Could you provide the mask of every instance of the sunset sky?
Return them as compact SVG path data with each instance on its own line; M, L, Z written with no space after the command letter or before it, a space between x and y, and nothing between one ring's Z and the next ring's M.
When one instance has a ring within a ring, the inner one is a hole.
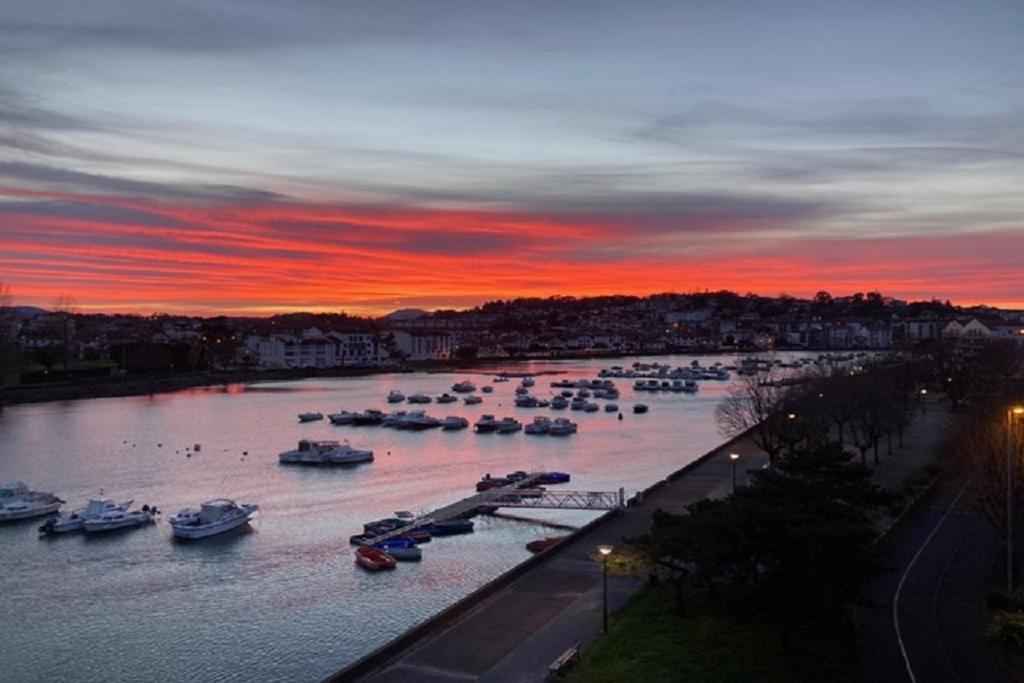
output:
M61 294L72 294L82 311L264 314L289 310L337 310L374 315L405 307L468 307L495 298L719 289L808 296L823 288L836 295L875 289L892 296L1024 307L1024 4L1018 0L945 2L526 1L286 2L275 0L0 2L0 276L17 304L48 306Z

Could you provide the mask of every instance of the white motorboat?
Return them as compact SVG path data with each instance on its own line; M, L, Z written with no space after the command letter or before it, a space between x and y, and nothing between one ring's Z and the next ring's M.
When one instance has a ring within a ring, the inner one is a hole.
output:
M324 417L322 413L316 412L307 412L298 414L298 419L300 423L310 422L323 420Z
M39 529L40 534L55 534L72 532L82 530L86 520L97 517L106 512L111 511L126 510L133 501L129 501L122 503L117 503L108 498L96 498L89 501L85 507L75 510L68 514L57 516L46 521Z
M497 421L493 415L485 414L475 423L475 428L478 433L489 433L497 430Z
M522 430L522 424L514 418L510 417L505 417L496 422L496 433L503 434L511 433Z
M469 393L475 391L476 389L475 385L468 381L462 381L452 385L452 390L459 393Z
M407 398L408 403L415 404L427 404L432 402L432 398L429 396L421 393L417 393L409 396Z
M561 396L556 396L551 399L550 406L553 409L566 409L569 405L569 401L565 397Z
M387 401L390 403L400 403L404 401L406 397L403 393L397 390L391 390L387 396Z
M473 405L482 403L483 401L482 397L475 395L471 395L464 397L463 402L467 405ZM488 386L484 388L489 388Z
M544 416L536 416L533 421L524 428L524 432L527 434L536 435L544 435L548 433L551 425L550 419Z
M577 432L577 424L565 418L555 418L550 424L547 433L552 436L559 436L568 435Z
M458 397L447 393L443 393L443 394L437 397L436 401L441 404L456 402L458 401Z
M467 419L459 416L446 416L441 423L441 427L443 430L450 431L463 429L468 427L469 423Z
M424 411L410 411L399 420L394 426L399 429L408 430L422 430L441 426L441 421L435 418L426 415Z
M527 394L515 396L514 403L517 407L532 408L538 407L538 400L531 395Z
M353 424L356 415L354 412L346 411L339 411L341 412L329 414L328 418L333 425L349 425Z
M51 493L31 491L24 482L16 481L0 485L0 522L26 519L51 514L58 511L59 507L66 502Z
M297 449L283 452L279 454L279 463L284 464L315 465L347 465L374 461L373 451L356 449L347 444L341 444L336 441L317 441L309 439L304 439L299 441Z
M381 424L385 427L397 427L408 412L403 410L404 411L396 411L389 414L383 418Z
M584 410L589 402L585 398L578 397L574 397L570 403L570 410Z
M510 381L508 377L504 375L501 375L496 377L493 380L494 383L502 383Z
M87 533L101 532L140 526L153 523L158 512L157 508L144 505L141 509L132 511L124 510L107 510L99 515L85 520L84 528Z
M202 503L200 508L183 509L169 520L173 535L178 538L189 539L203 538L226 532L245 525L250 521L251 517L260 507L256 504L237 504L231 499L216 499Z

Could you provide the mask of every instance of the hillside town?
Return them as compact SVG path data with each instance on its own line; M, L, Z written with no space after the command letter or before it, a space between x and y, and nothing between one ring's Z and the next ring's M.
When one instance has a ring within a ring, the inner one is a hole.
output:
M401 310L379 318L360 318L339 314L294 313L267 318L107 315L11 306L2 310L3 374L9 383L41 381L57 377L221 370L392 368L435 362L722 351L766 351L774 349L838 350L885 350L936 341L1011 340L1024 345L1024 313L987 307L964 308L937 301L907 303L874 292L834 298L824 291L809 299L708 292L704 293L581 298L559 297L491 302L469 310Z

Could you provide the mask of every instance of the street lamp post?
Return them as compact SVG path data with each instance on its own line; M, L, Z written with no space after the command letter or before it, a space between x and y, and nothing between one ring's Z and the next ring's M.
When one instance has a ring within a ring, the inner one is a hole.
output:
M1012 595L1013 589L1013 517L1012 513L1013 497L1013 435L1014 417L1024 416L1024 406L1015 406L1007 411L1006 448L1006 478L1007 482L1006 499L1007 552L1007 593Z
M603 560L603 632L608 633L608 557L613 550L613 546L609 545L599 545L597 549L601 555Z
M926 411L926 405L925 400L928 392L926 388L922 388L919 393L920 397L921 411L924 415Z
M740 457L739 453L730 453L731 467L732 493L736 493L736 468L737 462Z

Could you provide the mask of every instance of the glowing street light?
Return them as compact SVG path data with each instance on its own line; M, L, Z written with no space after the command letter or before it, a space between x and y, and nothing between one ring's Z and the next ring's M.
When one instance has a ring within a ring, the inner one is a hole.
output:
M1017 406L1010 408L1007 412L1006 453L1006 477L1007 481L1006 502L1007 546L1007 593L1012 595L1013 589L1013 524L1012 507L1013 501L1012 497L1013 481L1013 435L1014 417L1018 418L1024 415L1024 406Z
M926 388L922 388L919 393L920 398L920 402L922 414L925 414L926 410L926 405L925 400L928 392Z
M729 457L731 461L732 489L734 494L736 490L736 466L740 456L738 453L730 453Z
M600 545L596 548L601 555L603 560L603 632L608 633L608 556L613 552L613 546L609 545Z

